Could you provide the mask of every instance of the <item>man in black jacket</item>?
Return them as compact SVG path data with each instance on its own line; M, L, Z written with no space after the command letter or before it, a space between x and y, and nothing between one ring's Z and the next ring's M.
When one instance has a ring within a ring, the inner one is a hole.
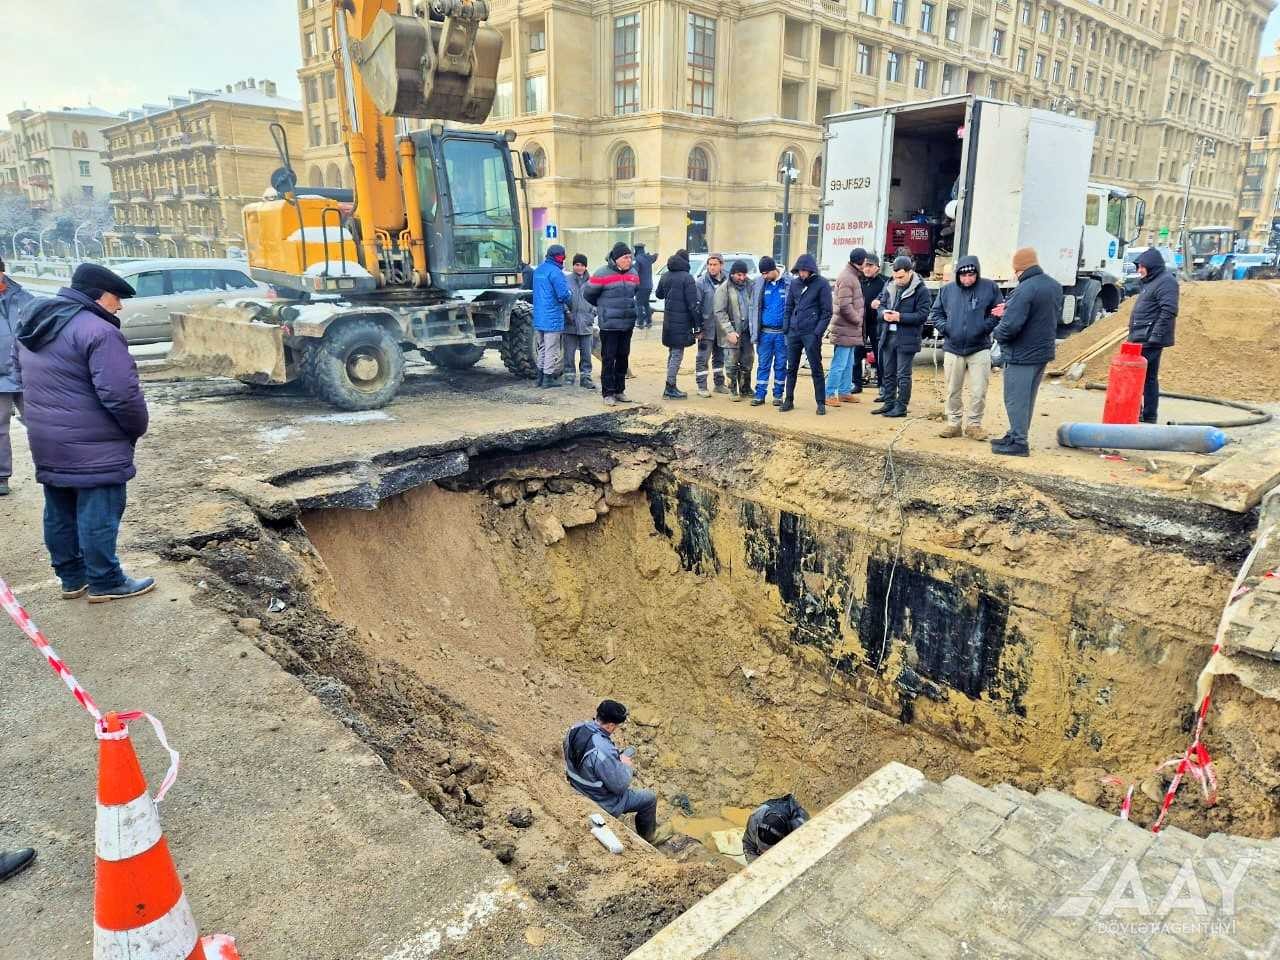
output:
M994 339L1000 343L1004 362L1004 400L1010 425L1009 431L1005 436L991 442L993 452L1003 455L1029 456L1028 434L1038 391L1047 365L1056 355L1056 329L1063 313L1063 287L1039 268L1036 250L1029 247L1016 250L1011 263L1020 282L1006 302L1003 314L993 333Z
M1157 423L1157 411L1159 396L1159 369L1163 349L1174 345L1175 325L1179 307L1179 287L1175 276L1167 269L1162 255L1154 248L1149 248L1139 256L1137 268L1140 279L1140 291L1131 313L1128 340L1142 345L1142 355L1147 361L1141 417L1143 423Z
M998 323L1003 296L994 282L981 277L979 259L968 254L957 261L954 281L943 286L935 297L929 320L943 337L945 383L947 390L945 410L948 423L939 436L945 438L967 437L980 441L986 439L982 424L991 369L991 332ZM969 384L970 398L966 419L963 403L963 389L967 379Z
M686 399L688 394L678 388L677 379L685 349L695 344L701 329L701 308L696 282L690 272L690 264L687 258L678 254L667 259L667 271L658 282L657 295L664 300L664 316L662 328L662 342L668 349L668 365L663 397L667 399Z
M821 354L821 343L833 315L833 299L830 283L820 275L815 258L807 253L799 257L795 266L797 278L792 282L785 307L784 333L788 351L785 396L779 412L788 412L794 408L794 395L802 354L806 355L814 383L817 415L825 415L826 386Z
M594 273L583 296L587 303L596 308L601 338L602 365L601 378L603 400L606 405L631 402L625 395L625 381L628 365L632 335L636 321L636 288L640 279L632 267L632 251L624 242L617 242L612 249L605 264Z
M880 331L877 309L871 306L872 301L879 299L883 292L886 282L885 278L880 273L880 259L875 253L866 252L861 266L863 299L865 312L864 335L868 346L861 354L855 353L855 364L860 365L868 349L873 355L876 374L876 384L879 389L878 402L884 403L883 351L879 347Z
M882 326L881 349L884 353L884 368L885 384L882 388L883 405L872 410L872 414L895 418L906 417L912 391L914 358L921 348L922 329L932 307L932 293L914 269L914 262L910 256L903 255L894 260L892 279L876 302L879 321Z
M637 242L634 248L634 265L639 281L636 291L637 329L647 329L652 327L652 313L650 305L650 297L653 292L653 265L657 258L657 253L648 253L644 242Z

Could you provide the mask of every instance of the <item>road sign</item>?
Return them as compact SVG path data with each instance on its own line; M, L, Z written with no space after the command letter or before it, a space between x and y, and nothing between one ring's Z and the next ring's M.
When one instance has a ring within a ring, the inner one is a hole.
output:
M1117 241L1113 239L1108 243L1108 258L1115 258L1118 251L1118 245Z
M545 235L547 239L557 239L558 235L558 226L554 224L547 224L545 227Z
M1162 227L1159 232L1159 238L1162 240L1168 240L1170 235L1169 227Z

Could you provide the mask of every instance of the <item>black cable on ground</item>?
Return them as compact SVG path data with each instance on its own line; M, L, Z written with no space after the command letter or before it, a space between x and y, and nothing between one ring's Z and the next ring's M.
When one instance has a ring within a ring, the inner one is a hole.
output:
M1271 413L1251 405L1236 401L1191 394L1161 391L1158 395L1162 398L1193 401L1238 409L1248 412L1252 416L1236 420L1202 421L1166 421L1167 425L1205 426L1229 429L1263 424L1271 421L1274 417ZM1087 382L1084 388L1091 390L1106 391L1108 385L1098 382Z

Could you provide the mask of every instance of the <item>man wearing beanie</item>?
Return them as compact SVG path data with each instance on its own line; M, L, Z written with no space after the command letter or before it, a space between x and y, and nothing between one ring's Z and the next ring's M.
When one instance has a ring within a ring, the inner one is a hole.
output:
M563 246L555 244L548 248L544 261L533 273L533 324L538 347L539 387L560 387L563 368L562 340L565 327L566 307L572 302L572 295L567 284L563 269L566 252Z
M954 280L944 285L937 293L929 319L943 340L946 391L945 410L947 425L940 434L943 438L968 437L979 442L987 439L982 424L991 369L991 332L997 324L1002 313L1003 296L994 282L981 277L981 265L977 256L967 255L959 258L956 264ZM967 379L971 398L966 412L963 403L963 389Z
M629 360L631 340L637 317L635 299L639 278L632 268L632 250L620 240L611 250L606 263L593 274L584 295L585 301L596 309L601 338L601 388L605 405L630 402L625 393L625 381Z
M1004 364L1003 379L1004 402L1010 426L1007 435L991 442L993 452L1002 455L1029 456L1028 435L1039 387L1047 365L1055 356L1057 326L1063 316L1063 288L1039 267L1036 251L1028 247L1015 251L1011 264L1020 281L1005 303L1004 312L992 335L1000 345Z
M835 344L827 379L826 404L830 407L838 407L843 403L857 402L854 394L862 391L861 358L855 351L866 346L864 329L865 313L862 290L862 268L866 258L865 249L855 248L836 280L833 302L833 320L827 337Z
M631 755L620 753L611 736L627 719L627 708L617 701L606 699L598 705L595 720L582 722L569 729L563 741L563 755L567 780L576 791L592 800L615 818L634 812L636 816L636 832L647 842L652 843L656 832L656 793L651 790L630 788L634 772L634 762Z
M749 266L744 260L736 260L729 269L729 283L724 286L723 309L717 311L716 318L726 339L725 358L726 377L731 398L735 403L752 394L751 376L754 359L751 330L753 316L758 312L757 286L749 281Z
M20 310L34 298L20 284L5 275L5 263L0 259L0 497L9 495L9 480L12 474L12 453L10 439L10 424L13 414L23 415L22 386L13 362L13 355Z
M134 363L116 317L124 299L134 296L134 288L105 267L84 263L76 269L70 287L61 289L55 298L34 300L23 309L17 336L16 365L24 387L25 416L32 456L45 497L44 538L66 600L87 594L92 604L148 593L156 585L153 578L134 579L125 574L116 555L117 537L126 502L126 482L135 476L134 447L148 428L148 413Z
M705 398L712 396L708 388L708 368L712 370L715 393L724 394L728 392L725 382L725 349L728 345L727 335L716 319L717 312L726 310L727 281L722 253L713 252L708 255L706 271L697 281L702 313L701 332L695 363L695 378L699 396Z
M570 303L563 339L564 373L571 385L576 372L581 388L594 389L595 385L591 379L592 365L592 351L596 320L596 310L585 300L585 292L589 284L588 263L586 256L579 253L574 255L572 262L572 271L567 280L572 299ZM578 366L575 372L575 361Z
M914 360L922 345L922 329L932 305L932 295L920 276L915 272L913 258L904 255L896 258L892 266L892 280L875 303L882 330L880 348L883 354L884 383L881 391L882 405L872 410L872 414L896 418L906 417L912 392Z
M817 415L825 415L826 390L821 353L821 342L831 321L833 310L832 292L829 282L819 274L817 262L812 255L805 253L797 259L795 267L797 279L792 282L785 309L784 329L787 345L787 368L785 397L779 412L788 412L794 408L794 396L802 354L807 357L814 384Z
M771 374L773 383L773 405L781 406L785 386L787 347L783 331L787 298L791 282L790 276L780 271L772 257L766 255L760 258L759 265L761 276L755 281L753 298L758 307L751 319L751 336L758 358L755 393L751 402L752 406L764 405L769 390Z

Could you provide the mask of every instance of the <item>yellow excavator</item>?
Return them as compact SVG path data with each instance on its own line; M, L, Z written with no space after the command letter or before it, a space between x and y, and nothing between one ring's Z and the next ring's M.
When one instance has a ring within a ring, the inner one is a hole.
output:
M283 165L272 175L268 199L245 207L244 228L251 276L273 287L275 299L242 301L196 314L174 314L174 363L259 384L283 384L300 380L319 398L343 410L370 410L389 403L403 383L406 350L417 350L438 366L456 370L472 367L489 347L498 349L509 371L531 379L536 373L531 307L524 285L522 206L516 189L536 173L531 157L511 150L516 135L445 126L445 121L479 124L488 117L495 95L502 36L488 25L485 0L428 0L411 15L399 15L397 0L338 0L334 5L335 59L345 142L353 174L354 191L298 185L283 127L271 128ZM410 132L402 117L433 120L428 129Z

